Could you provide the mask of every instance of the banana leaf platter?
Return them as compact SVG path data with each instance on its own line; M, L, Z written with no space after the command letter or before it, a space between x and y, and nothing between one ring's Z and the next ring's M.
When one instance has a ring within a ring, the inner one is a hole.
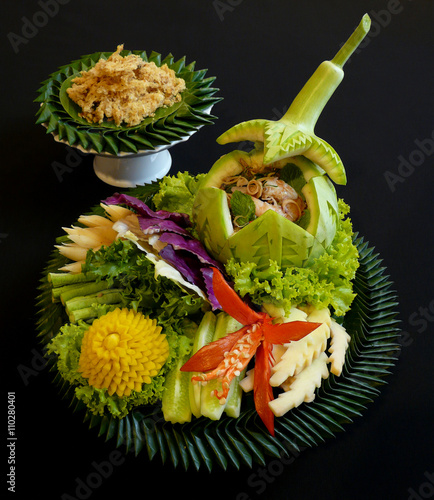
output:
M175 72L176 76L185 80L186 87L179 102L165 108L159 108L154 115L146 118L138 125L130 127L116 126L113 122L105 121L100 124L91 124L79 116L80 109L68 96L66 91L73 79L83 71L91 69L101 58L106 59L110 56L111 52L98 52L83 56L67 65L61 67L42 83L35 102L41 103L36 115L36 123L45 125L47 134L53 134L56 140L91 153L111 155L133 154L167 148L176 143L186 139L204 125L213 123L217 117L210 114L211 107L222 99L215 95L218 89L212 87L215 77L206 77L207 70L195 70L195 62L187 63L185 57L175 60L171 53L164 57L159 53L154 51L148 54L144 51L131 51L123 50L121 56L132 54L140 56L145 62L153 62L159 67L165 64Z
M343 317L343 325L351 336L342 374L338 377L331 374L316 391L315 401L303 404L276 419L274 437L269 434L256 413L251 393L244 394L239 419L224 415L216 421L201 417L184 424L174 424L165 421L159 405L137 407L122 419L107 415L93 415L82 402L76 399L73 386L63 380L57 371L55 358L47 355L54 382L58 385L60 394L71 402L71 406L100 438L113 441L115 445L135 454L137 459L156 460L184 469L206 469L210 471L217 467L225 469L265 465L269 459L281 457L309 447L315 447L336 436L362 415L380 394L380 389L399 357L399 306L396 292L379 255L364 237L355 232L353 241L359 252L359 267L353 284L356 297L349 312ZM47 277L65 263L65 258L54 250L42 275L37 303L38 313L38 338L45 347L67 320L62 305L52 301L50 284ZM142 192L143 197L152 198L152 186L144 186L128 193Z

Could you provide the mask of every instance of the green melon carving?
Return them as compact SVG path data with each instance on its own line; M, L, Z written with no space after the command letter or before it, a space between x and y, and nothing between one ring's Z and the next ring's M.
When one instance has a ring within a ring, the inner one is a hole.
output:
M283 117L278 120L255 119L242 122L232 127L217 138L219 145L242 141L252 141L256 148L250 153L235 151L220 158L212 167L202 183L194 206L193 215L196 221L198 233L207 250L224 263L232 257L239 261L254 261L259 267L268 265L270 259L275 261L282 267L294 266L298 267L309 266L332 242L339 224L338 203L335 189L331 181L340 184L346 184L345 168L338 154L333 147L314 133L316 123L324 107L344 77L343 66L367 34L370 27L370 17L365 15L353 33L331 61L323 61L300 91ZM220 189L223 178L240 173L245 165L250 166L260 160L263 164L281 168L288 163L294 163L301 171L306 182L302 189L309 211L310 218L297 224L269 210L252 222L235 232L228 215L229 210L222 195L211 191Z
M331 243L336 233L339 221L337 196L333 185L322 170L307 158L297 157L275 163L277 170L289 162L300 169L306 181L301 191L305 198L311 216L304 225L293 222L272 210L267 211L245 227L235 231L232 221L226 193L219 188L225 177L241 173L244 165L262 164L264 153L260 150L254 150L249 153L236 150L220 158L212 167L201 183L193 205L193 216L199 237L210 254L223 263L227 262L230 258L243 262L254 262L260 267L268 267L270 259L277 262L283 268L295 266L302 267L310 265Z
M352 34L331 61L323 61L297 95L284 116L277 120L254 119L237 124L218 137L217 142L221 144L243 141L262 142L265 153L264 157L265 163L273 163L284 158L302 155L318 165L326 171L332 181L344 185L347 181L345 169L342 161L333 147L314 133L316 123L323 109L341 82L344 76L343 66L368 33L371 24L370 17L366 14Z
M269 259L277 262L279 266L284 267L293 266L302 267L309 258L312 251L316 248L314 236L295 224L286 219L272 210L269 210L228 239L227 246L231 256L237 261L252 261L257 263L259 268L269 267ZM226 253L225 247L222 254Z

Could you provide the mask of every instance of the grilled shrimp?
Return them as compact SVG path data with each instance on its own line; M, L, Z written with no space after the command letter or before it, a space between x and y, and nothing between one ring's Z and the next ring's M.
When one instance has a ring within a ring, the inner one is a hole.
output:
M287 199L291 199L294 200L298 198L297 192L289 185L285 182L281 180L276 177L268 177L263 184L262 197L264 199L271 198L275 200L280 203Z
M285 216L285 214L280 206L264 201L254 197L252 197L252 199L255 205L255 215L258 217L270 209L278 213L283 216Z
M259 198L251 197L255 205L255 215L258 217L264 213L268 210L272 210L283 216L291 221L295 221L300 218L304 210L304 202L299 197L295 200L291 199L287 199L280 205L276 203L272 203L258 199Z

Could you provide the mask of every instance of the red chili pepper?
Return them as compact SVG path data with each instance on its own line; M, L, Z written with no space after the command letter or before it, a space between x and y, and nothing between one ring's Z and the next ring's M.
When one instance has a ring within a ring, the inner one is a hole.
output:
M271 374L271 358L272 344L265 340L264 339L256 351L254 377L254 399L256 411L270 433L270 434L274 436L274 415L270 409L268 403L274 399L272 387L269 382Z
M245 326L241 329L203 347L182 366L181 371L189 371L200 372L191 379L202 382L218 378L222 380L222 391L215 394L223 403L228 394L231 381L243 371L255 354L254 396L255 406L258 414L270 433L274 436L274 416L268 404L273 399L273 391L269 381L271 373L272 353L272 345L287 343L294 340L299 340L320 326L319 323L297 321L279 324L273 324L272 319L268 314L254 311L244 302L228 284L219 270L213 267L213 287L216 298L224 311Z
M217 299L221 306L222 310L226 312L240 323L244 325L249 325L260 321L263 317L264 313L258 313L251 309L228 284L220 271L213 267L213 289Z
M220 362L224 360L224 353L230 351L236 343L247 331L248 327L245 327L241 329L202 347L201 349L182 366L181 371L204 372L211 370L217 366Z

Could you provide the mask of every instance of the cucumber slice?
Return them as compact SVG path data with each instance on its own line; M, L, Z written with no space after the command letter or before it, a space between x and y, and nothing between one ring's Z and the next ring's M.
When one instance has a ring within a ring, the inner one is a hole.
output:
M188 356L184 357L179 359L177 364L167 375L165 381L165 388L162 399L162 408L164 419L172 423L181 423L190 422L192 415L189 398L189 388L191 373L179 371L188 358Z
M212 420L219 420L224 410L225 406L214 394L215 391L222 391L222 384L220 380L212 380L205 385L207 386L202 386L201 395L201 415L202 415Z
M208 311L204 315L195 335L192 352L191 355L195 354L200 349L212 341L214 335L216 323L216 316L212 311ZM192 414L196 417L200 417L201 413L200 409L201 405L201 385L198 383L194 383L190 380L196 373L190 373L189 394L189 398Z
M240 414L241 408L242 392L242 388L239 383L245 378L246 369L241 372L239 376L234 378L231 383L229 392L227 400L224 411L229 417L238 418Z
M201 414L204 416L213 420L219 420L224 411L226 404L221 404L219 399L214 395L214 391L222 391L222 384L220 380L211 380L206 385L201 387ZM228 334L239 330L243 325L224 312L222 312L217 315L216 326L213 338L214 341L226 336Z

